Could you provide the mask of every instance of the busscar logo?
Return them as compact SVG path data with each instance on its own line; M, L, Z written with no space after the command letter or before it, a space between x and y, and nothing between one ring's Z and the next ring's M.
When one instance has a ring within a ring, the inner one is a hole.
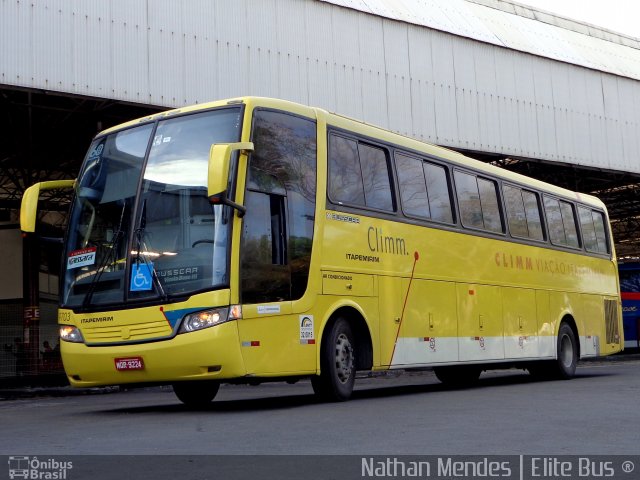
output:
M42 460L37 457L21 456L10 456L8 460L9 476L10 479L55 480L64 480L68 478L67 473L73 466L71 461L59 461L53 458L49 458Z

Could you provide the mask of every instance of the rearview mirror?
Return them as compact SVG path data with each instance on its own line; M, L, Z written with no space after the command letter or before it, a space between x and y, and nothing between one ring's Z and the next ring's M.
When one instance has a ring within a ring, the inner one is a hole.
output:
M23 232L31 233L35 232L38 202L41 191L60 189L70 189L74 188L76 180L59 180L57 181L47 181L34 184L25 190L22 199L20 213L20 227Z
M228 192L231 158L232 153L238 150L245 154L254 150L254 145L250 142L239 142L236 143L212 144L210 151L208 169L208 196L211 203L217 203L229 205L238 210L239 217L242 217L247 209L228 198Z

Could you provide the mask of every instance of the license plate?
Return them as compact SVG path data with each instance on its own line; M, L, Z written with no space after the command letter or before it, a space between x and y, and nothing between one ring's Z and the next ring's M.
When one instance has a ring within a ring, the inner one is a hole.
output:
M141 357L129 357L127 358L118 358L114 359L115 363L115 366L118 371L135 370L144 370L144 365L143 361Z

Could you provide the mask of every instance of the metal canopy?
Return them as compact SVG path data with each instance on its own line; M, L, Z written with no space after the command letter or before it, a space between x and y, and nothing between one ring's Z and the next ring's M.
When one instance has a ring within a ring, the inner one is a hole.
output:
M422 26L491 44L625 77L640 80L640 40L595 26L575 21L513 2L502 0L319 0L324 2L403 22Z

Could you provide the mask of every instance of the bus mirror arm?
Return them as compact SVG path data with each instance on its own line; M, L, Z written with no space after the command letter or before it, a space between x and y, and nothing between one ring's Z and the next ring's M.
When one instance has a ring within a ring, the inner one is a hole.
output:
M235 143L229 143L213 144L210 150L208 168L208 180L207 185L209 201L213 204L221 204L228 205L235 209L239 218L242 218L246 212L246 207L234 201L227 196L229 189L231 166L231 157L234 151L239 151L243 155L247 155L254 150L254 145L250 142L239 142Z
M247 210L244 206L231 200L226 196L226 192L222 192L221 194L209 197L210 203L214 204L220 204L227 205L237 210L237 216L240 218L244 217Z
M42 191L61 189L73 189L77 180L57 180L55 181L46 181L34 184L25 190L22 198L20 212L20 227L23 232L28 233L34 233L35 231L39 196Z

